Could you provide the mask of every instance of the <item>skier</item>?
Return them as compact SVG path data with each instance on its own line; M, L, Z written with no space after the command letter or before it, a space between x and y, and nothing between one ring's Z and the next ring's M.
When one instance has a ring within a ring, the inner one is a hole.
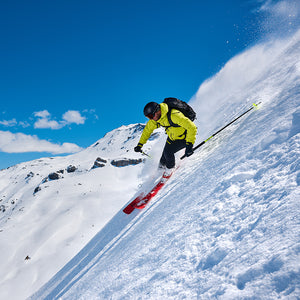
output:
M159 104L155 102L149 102L144 108L144 115L149 119L143 131L138 144L134 149L135 152L142 152L142 148L149 138L154 130L161 126L164 127L168 136L160 161L159 168L166 168L166 173L171 174L175 165L175 153L184 148L185 148L185 155L189 156L193 154L193 145L196 139L197 129L196 125L180 111L176 109L172 109L168 117L169 106L165 103Z

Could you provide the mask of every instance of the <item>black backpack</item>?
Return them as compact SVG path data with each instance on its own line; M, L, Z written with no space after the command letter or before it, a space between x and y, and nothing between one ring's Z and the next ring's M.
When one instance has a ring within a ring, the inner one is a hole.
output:
M176 98L169 97L164 99L163 103L166 103L168 106L169 110L167 114L168 120L171 126L174 127L180 127L179 125L172 122L171 117L171 111L172 109L176 109L183 113L184 115L192 121L194 121L196 118L196 114L192 107L185 102Z

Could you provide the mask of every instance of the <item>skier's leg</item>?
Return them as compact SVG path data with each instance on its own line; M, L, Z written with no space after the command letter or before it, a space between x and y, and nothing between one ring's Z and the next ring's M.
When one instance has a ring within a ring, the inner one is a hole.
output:
M166 165L166 167L170 169L175 167L175 156L174 154L185 147L186 143L185 140L180 140L172 141L169 139L167 139L162 155L160 162L161 165Z

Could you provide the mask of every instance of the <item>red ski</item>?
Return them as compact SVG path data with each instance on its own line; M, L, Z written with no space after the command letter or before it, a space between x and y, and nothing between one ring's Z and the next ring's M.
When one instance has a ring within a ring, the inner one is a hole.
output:
M128 204L123 210L124 213L128 214L132 213L132 212L135 208L139 209L143 209L147 204L161 189L165 184L170 177L171 177L172 173L168 175L163 174L162 178L159 181L151 190L148 194L144 195L144 193L141 194Z

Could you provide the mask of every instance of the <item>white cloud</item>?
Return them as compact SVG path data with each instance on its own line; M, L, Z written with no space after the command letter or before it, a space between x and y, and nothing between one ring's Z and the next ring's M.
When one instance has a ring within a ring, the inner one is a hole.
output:
M58 122L54 120L50 120L46 118L39 118L34 124L34 128L43 129L48 129L46 128L55 129L59 129L63 127L65 125L58 123Z
M17 125L17 122L15 118L11 120L4 120L0 121L0 124L4 126L11 127Z
M33 114L37 117L43 118L47 118L51 116L51 115L47 110L43 110L43 111L36 112Z
M77 124L84 124L86 119L85 117L81 116L80 112L72 110L70 110L63 114L63 121L64 119L67 123L68 124L74 123Z
M38 111L33 113L34 118L30 118L30 121L18 121L14 118L10 120L0 120L0 125L7 127L20 126L24 128L32 126L32 121L34 129L49 129L56 130L72 124L80 125L85 123L87 117L81 115L80 111L73 110L69 110L64 113L61 120L55 120L49 112L48 110ZM98 119L97 115L95 115L95 110L84 110L83 113L93 115L95 119Z
M35 112L33 116L38 117L38 119L34 124L34 128L43 129L49 128L50 129L60 129L67 125L74 123L78 125L80 124L84 124L86 119L85 117L81 116L80 112L78 111L70 110L64 113L61 121L51 120L51 114L46 110L42 110L44 111Z
M89 118L92 117L93 121L94 122L98 120L99 118L97 114L96 115L96 110L94 109L87 109L83 110L83 113L87 114L88 116L89 114Z
M21 126L24 128L31 126L27 121L20 121L19 124Z
M52 143L46 140L41 140L35 135L32 136L21 133L12 133L8 131L0 131L0 149L2 152L13 153L38 152L46 152L54 154L73 153L80 151L83 148L81 148L75 144L71 143L67 143L59 144Z
M52 129L59 129L63 127L64 125L61 124L54 120L50 120L51 114L46 110L42 110L44 111L35 112L34 115L34 116L39 118L38 119L34 124L34 128L43 129L49 128Z
M2 125L8 127L20 126L24 128L28 127L31 125L26 121L22 121L18 122L14 117L14 119L8 120L4 120L0 121L0 125Z

